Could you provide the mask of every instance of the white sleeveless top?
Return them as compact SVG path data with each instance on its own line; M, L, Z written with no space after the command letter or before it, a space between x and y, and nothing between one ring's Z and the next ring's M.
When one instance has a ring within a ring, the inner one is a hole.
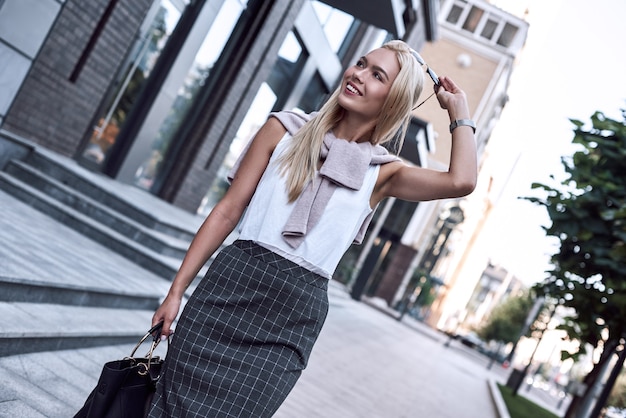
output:
M342 187L336 188L319 221L306 235L304 241L297 248L293 248L283 240L282 230L294 206L294 202L289 203L284 179L280 176L277 160L286 149L292 138L287 132L277 145L241 222L239 239L252 241L322 276L330 279L344 253L352 243L366 218L372 211L369 204L371 196L378 177L379 165L371 165L368 169L361 188L355 191Z

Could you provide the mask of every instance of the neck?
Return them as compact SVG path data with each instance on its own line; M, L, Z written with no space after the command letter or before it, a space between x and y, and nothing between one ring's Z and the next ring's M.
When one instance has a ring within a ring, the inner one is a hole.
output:
M369 142L375 126L375 121L371 119L365 119L349 113L345 112L342 118L334 128L333 131L334 135L338 138L344 139L351 142Z

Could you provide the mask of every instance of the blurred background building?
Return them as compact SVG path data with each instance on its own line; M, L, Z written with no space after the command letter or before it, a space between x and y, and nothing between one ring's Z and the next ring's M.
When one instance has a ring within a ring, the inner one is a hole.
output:
M390 39L403 39L421 53L430 67L457 80L467 93L473 118L476 122L480 169L478 189L468 198L414 204L390 199L379 206L365 243L349 249L334 278L348 286L354 299L378 300L400 315L409 312L437 328L456 326L470 313L474 317L486 315L485 304L471 297L482 277L490 275L487 261L471 261L471 248L497 198L491 191L488 146L490 134L507 100L507 87L516 58L525 42L528 26L524 21L480 0L364 0L359 2L294 0L29 0L0 0L0 169L0 187L19 197L36 184L25 172L78 189L78 182L56 179L49 158L71 162L80 168L83 180L104 179L110 184L129 185L189 214L206 215L226 189L225 175L249 139L271 112L283 109L316 110L337 84L345 68L363 54ZM446 170L450 148L447 115L433 98L417 109L400 155L412 164ZM28 202L45 211L43 200L29 194ZM142 257L160 258L154 249L142 249ZM40 191L63 203L58 186L54 192ZM11 165L27 165L18 176ZM139 259L138 253L119 251ZM171 269L162 274L171 279Z

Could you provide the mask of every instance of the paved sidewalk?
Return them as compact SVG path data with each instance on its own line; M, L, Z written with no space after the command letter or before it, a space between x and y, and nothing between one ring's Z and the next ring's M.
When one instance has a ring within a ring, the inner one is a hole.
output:
M487 371L487 360L454 341L449 348L444 346L445 336L408 317L399 322L369 305L351 300L345 287L331 281L329 296L331 305L328 319L306 371L275 418L365 418L431 417L436 418L485 418L498 417L488 386L489 379L505 382L507 372L497 367ZM166 283L103 247L42 215L5 194L0 193L0 235L4 241L0 253L0 276L25 277L35 276L52 281L72 279L79 272L75 280L84 281L87 270L95 287L115 275L138 287L152 285L152 291L164 291ZM0 358L0 417L72 417L95 384L103 362L128 354L133 347L125 345L27 354ZM60 308L51 305L50 315L61 315Z
M275 418L308 417L333 417L352 418L371 417L390 418L413 417L454 418L483 418L498 417L488 386L488 378L502 381L505 377L500 369L487 370L485 359L455 343L445 348L446 337L420 323L408 318L400 322L365 304L352 301L347 294L335 291L331 296L331 307L329 317L312 356L309 366Z
M488 379L505 380L505 372L498 368L487 370L485 359L459 345L444 346L445 337L439 337L421 324L410 320L400 323L375 309L350 299L346 291L338 286L333 286L330 292L331 308L327 322L303 376L274 418L402 418L406 417L451 418L499 418L488 387ZM29 354L0 358L0 372L4 378L0 380L0 417L41 418L71 417L79 408L96 381L102 365L105 361L126 356L133 346L119 346Z

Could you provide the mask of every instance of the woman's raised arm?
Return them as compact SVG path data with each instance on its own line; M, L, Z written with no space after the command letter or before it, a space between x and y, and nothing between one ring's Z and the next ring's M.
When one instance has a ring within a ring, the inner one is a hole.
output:
M477 164L476 145L472 126L460 125L451 132L452 142L449 171L440 171L411 166L401 162L390 163L382 166L377 187L372 197L372 205L376 204L386 197L396 197L404 200L415 201L423 201L464 196L472 192L476 186L477 176ZM466 119L470 119L469 110L465 93L448 77L440 77L441 86L437 92L437 97L442 108L447 110L451 121Z

